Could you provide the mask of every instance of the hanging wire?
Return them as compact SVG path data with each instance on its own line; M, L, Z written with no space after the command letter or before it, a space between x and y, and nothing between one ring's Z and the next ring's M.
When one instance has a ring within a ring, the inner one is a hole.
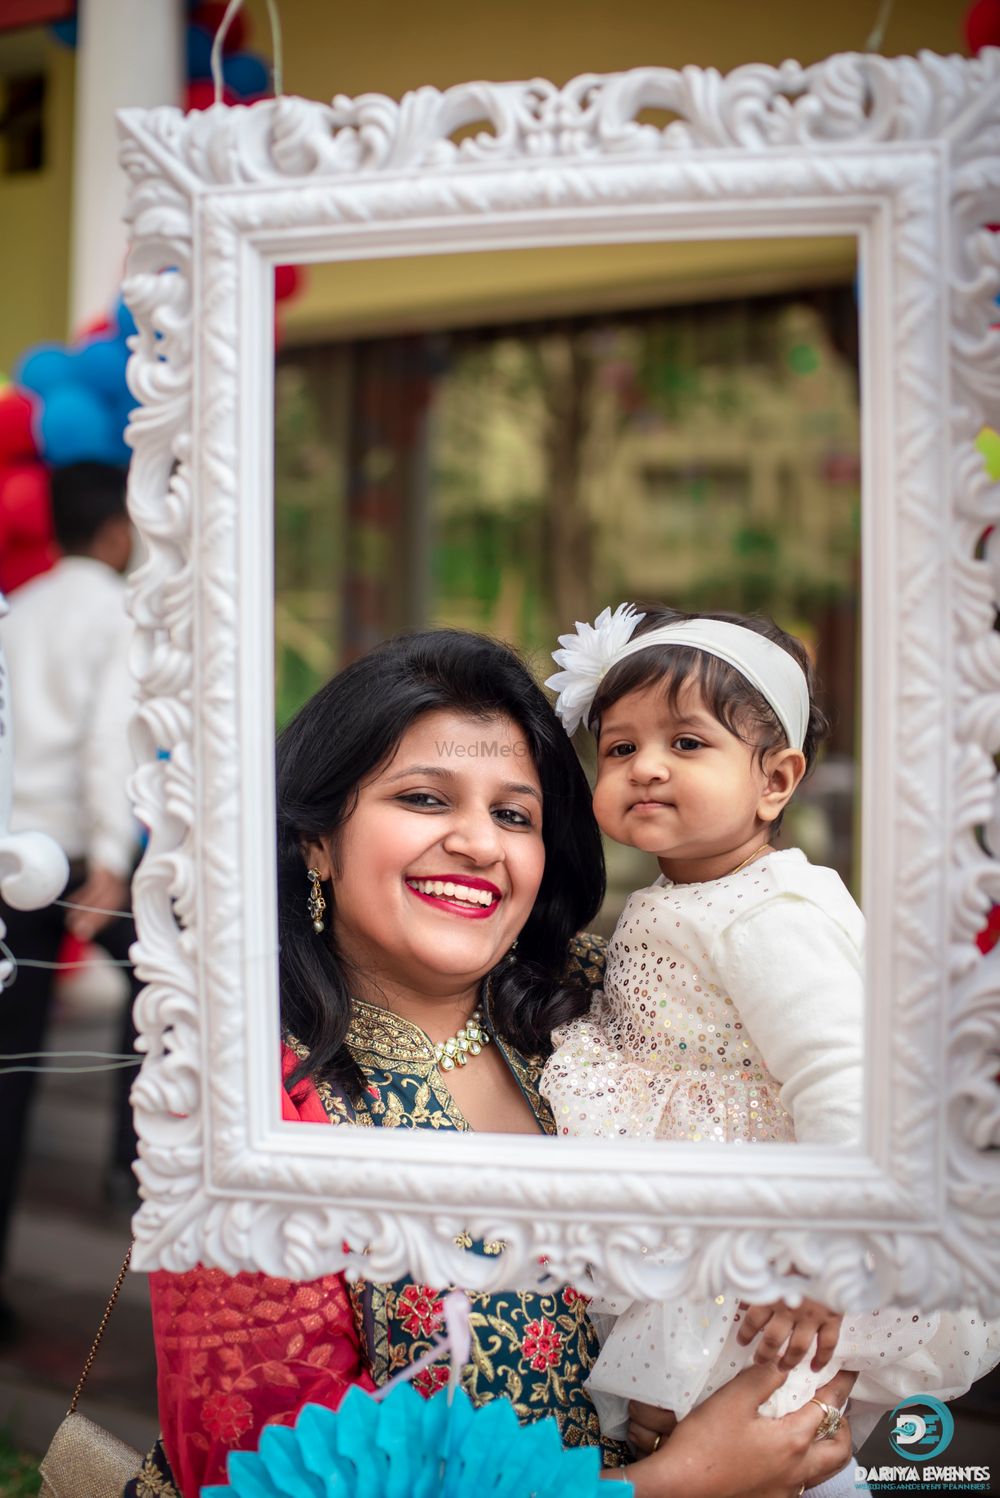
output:
M114 910L102 907L97 907L70 900L57 900L50 902L55 905L70 910L76 910L107 915L116 917L133 918L133 911Z
M125 1053L113 1053L95 1050L71 1050L49 1051L42 1050L16 1053L0 1053L0 1061L44 1059L50 1057L67 1057L96 1058L133 1064L139 1064L142 1058L133 1052Z
M243 0L230 0L214 37L210 55L210 65L214 88L214 103L222 103L224 86L223 65L223 47L225 38L234 19L242 8ZM276 0L266 0L272 40L272 88L275 98L283 95L283 62L281 29Z
M11 955L9 959L14 965L15 971L19 968L25 968L54 971L69 971L93 967L96 963L91 959L87 959L65 962L15 958ZM129 959L113 959L109 957L97 960L97 966L110 967L129 968L133 965Z
M102 1073L128 1069L142 1065L142 1058L137 1056L129 1059L112 1062L106 1062L100 1065L88 1066L28 1065L0 1066L0 1076L13 1074L26 1073L74 1075ZM0 1061L9 1059L0 1053ZM47 1053L54 1055L72 1053L59 1053Z
M894 5L894 0L880 0L880 2L872 29L865 43L864 51L870 53L879 53Z

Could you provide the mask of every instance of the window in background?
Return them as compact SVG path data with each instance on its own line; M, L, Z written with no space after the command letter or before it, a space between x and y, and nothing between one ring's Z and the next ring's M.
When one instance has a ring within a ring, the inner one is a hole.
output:
M279 358L276 423L276 500L278 717L282 721L330 672L401 627L438 623L488 631L521 646L545 675L556 633L622 599L658 599L686 609L765 610L806 641L815 654L835 729L827 756L789 816L789 836L853 879L858 586L859 436L856 303L850 286L809 292L288 350ZM624 889L644 880L633 850L609 850L611 884Z
M0 78L0 172L6 176L40 171L45 163L44 114L46 80L40 72Z

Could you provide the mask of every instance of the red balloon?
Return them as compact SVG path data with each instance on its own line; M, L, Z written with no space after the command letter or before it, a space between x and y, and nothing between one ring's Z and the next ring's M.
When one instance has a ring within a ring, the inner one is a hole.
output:
M276 266L274 274L275 296L276 302L283 301L297 294L302 288L304 277L302 268L293 264Z
M203 27L214 37L223 18L227 6L219 0L207 0L197 6L188 18L188 23ZM249 34L249 26L243 14L236 14L227 32L223 48L224 54L242 51Z
M0 591L8 595L33 578L51 569L59 558L60 554L55 542L18 547L5 545L0 556Z
M964 26L967 43L971 52L976 55L982 48L989 46L1000 46L1000 0L975 0L966 15Z
M0 591L10 592L51 567L59 557L59 550L53 535L48 469L41 462L11 465L0 472L0 527L3 533L3 545L0 549Z
M117 325L105 315L85 325L77 334L74 342L81 343L94 337L101 337L112 332L117 332Z
M985 954L992 950L1000 939L1000 905L994 905L990 910L986 925L977 935L976 941L981 952Z
M32 419L35 402L29 394L12 386L0 392L0 469L13 462L37 457L37 448L32 431Z
M53 538L49 478L47 469L42 463L35 463L8 466L0 475L0 509L4 516L9 545L44 544Z
M198 80L188 84L185 91L184 108L186 112L208 109L215 103L214 84L208 80ZM222 102L228 106L243 101L238 99L229 88L224 88Z

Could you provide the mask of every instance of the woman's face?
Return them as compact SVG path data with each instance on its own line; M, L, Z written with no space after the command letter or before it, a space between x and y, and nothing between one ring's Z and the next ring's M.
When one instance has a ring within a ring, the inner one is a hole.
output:
M508 951L532 910L544 870L541 786L526 739L517 724L505 717L481 721L449 710L421 716L404 735L391 762L359 789L357 806L335 841L305 850L312 864L333 881L332 923L337 948L375 988L449 997L472 985Z

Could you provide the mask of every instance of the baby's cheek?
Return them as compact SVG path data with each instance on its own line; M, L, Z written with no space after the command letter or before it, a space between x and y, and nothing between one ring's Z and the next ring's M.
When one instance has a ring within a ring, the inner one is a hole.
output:
M603 831L613 835L620 822L623 810L621 788L615 785L616 776L604 769L598 771L598 776L593 795L593 811L599 825Z

